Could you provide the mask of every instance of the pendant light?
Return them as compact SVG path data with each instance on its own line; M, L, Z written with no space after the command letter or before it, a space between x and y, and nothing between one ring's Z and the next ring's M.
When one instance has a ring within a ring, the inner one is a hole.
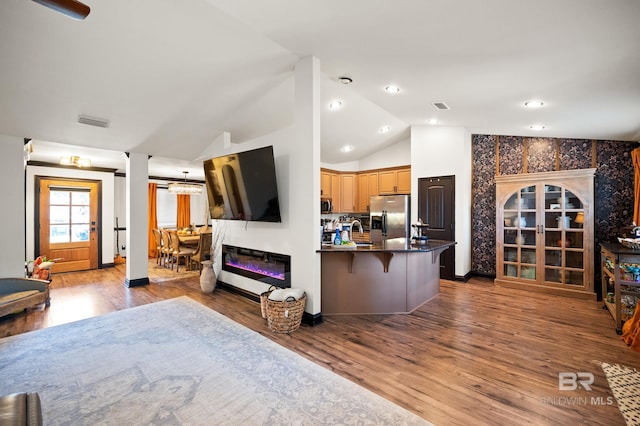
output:
M169 183L168 188L168 192L172 194L185 194L190 195L197 194L201 194L203 191L202 185L198 184L188 183L187 178L188 171L183 171L184 175L185 175L184 182L175 182Z

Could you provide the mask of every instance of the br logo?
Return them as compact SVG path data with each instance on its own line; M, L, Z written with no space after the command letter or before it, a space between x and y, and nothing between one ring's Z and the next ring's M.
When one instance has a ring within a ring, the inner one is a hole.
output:
M577 390L579 385L587 391L591 391L592 390L590 385L594 383L594 374L587 372L561 372L558 374L559 380L559 390L564 391L572 391Z

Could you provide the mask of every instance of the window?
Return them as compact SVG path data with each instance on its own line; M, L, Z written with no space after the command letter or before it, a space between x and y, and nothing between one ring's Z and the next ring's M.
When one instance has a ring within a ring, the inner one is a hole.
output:
M85 190L52 189L50 192L50 210L49 214L50 218L50 243L89 242L90 226L90 192Z

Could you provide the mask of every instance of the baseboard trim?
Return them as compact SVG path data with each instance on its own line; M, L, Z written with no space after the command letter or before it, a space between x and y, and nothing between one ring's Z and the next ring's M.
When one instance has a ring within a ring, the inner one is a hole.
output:
M231 285L220 280L217 281L217 286L224 290L238 295L246 298L260 304L260 296L253 293L237 287ZM302 323L311 326L315 326L323 323L322 313L310 314L304 311L302 319Z
M134 287L147 285L151 282L150 281L148 277L144 277L146 278L141 278L130 280L129 278L125 278L125 284L124 282L125 287L129 288Z

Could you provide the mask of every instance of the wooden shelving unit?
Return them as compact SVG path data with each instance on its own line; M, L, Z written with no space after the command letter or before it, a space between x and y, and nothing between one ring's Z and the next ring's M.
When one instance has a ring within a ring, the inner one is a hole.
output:
M632 317L637 303L640 298L640 250L635 250L625 247L618 243L602 243L601 248L603 308L608 309L615 322L617 334L622 334L622 326L624 322ZM609 300L609 293L613 293L613 300Z

